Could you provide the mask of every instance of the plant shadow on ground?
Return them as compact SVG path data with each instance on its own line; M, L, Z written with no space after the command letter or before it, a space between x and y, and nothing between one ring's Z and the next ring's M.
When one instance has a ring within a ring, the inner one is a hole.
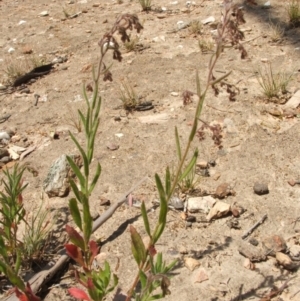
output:
M247 5L243 5L243 11L244 9L246 15L248 14L253 16L256 17L258 22L264 22L267 24L274 24L285 30L283 37L283 38L288 40L291 44L296 44L294 43L300 42L299 37L299 32L300 28L298 28L290 24L288 20L287 12L285 12L286 16L286 20L282 20L278 14L278 13L275 8L275 3L273 7L272 6L268 9L262 9L262 7L258 6Z
M229 299L232 301L238 301L247 300L252 297L253 298L254 296L260 298L260 300L265 301L270 300L275 296L267 298L271 291L275 292L278 291L278 297L282 291L279 286L275 286L276 281L283 281L282 286L289 281L296 277L292 277L288 278L284 275L281 275L277 277L275 277L271 275L267 276L265 276L264 279L259 286L256 287L256 289L251 289L247 292L243 292L243 288L244 286L242 283L240 286L238 295ZM265 293L258 293L256 292L260 289L265 289ZM209 301L215 301L219 300L218 298L214 298Z
M111 242L120 236L125 232L129 225L133 224L136 221L141 217L142 217L142 214L138 214L133 217L124 221L122 224L120 224L118 228L104 240L102 241L101 239L101 244L102 246L110 242ZM153 206L147 210L147 213L152 212L150 211L158 207L156 204L155 206Z
M209 244L205 250L195 251L197 250L191 250L192 257L196 259L199 259L204 257L217 251L222 251L229 247L233 240L231 237L226 237L225 240L225 242L221 244L215 243L214 246L210 245Z

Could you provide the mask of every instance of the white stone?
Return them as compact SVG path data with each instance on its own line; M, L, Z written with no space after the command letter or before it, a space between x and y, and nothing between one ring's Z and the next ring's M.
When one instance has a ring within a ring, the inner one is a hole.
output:
M185 265L190 271L196 270L194 269L200 266L200 262L197 260L193 258L189 257L188 257L184 259Z
M212 16L209 17L201 21L203 23L201 24L206 24L211 23L215 21L215 18Z
M125 135L122 133L116 133L115 136L119 138L121 138Z
M286 108L291 108L295 109L299 106L300 102L300 88L287 102L284 106Z
M12 53L16 50L12 47L11 47L8 49L8 53Z
M6 132L0 132L0 140L4 139L9 140L10 139L10 135Z
M27 22L24 20L20 20L18 24L19 25L25 24Z
M48 16L49 15L48 11L43 11L38 15L43 16Z
M177 23L177 27L179 30L182 29L186 28L188 25L188 23L183 21L178 21Z
M171 92L171 96L177 97L179 94L178 92Z
M211 196L206 196L202 197L193 197L188 199L187 202L187 207L188 211L193 213L194 212L203 211L204 213L208 213L212 207L213 207L216 202L216 200Z

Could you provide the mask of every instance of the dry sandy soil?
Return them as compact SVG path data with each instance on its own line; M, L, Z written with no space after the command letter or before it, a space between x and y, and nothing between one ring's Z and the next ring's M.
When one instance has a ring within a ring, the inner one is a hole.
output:
M70 129L82 143L85 137L69 124L68 119L72 112L83 106L82 86L91 80L91 66L96 64L99 58L98 40L112 27L117 15L124 12L137 14L145 28L139 36L140 50L127 53L123 47L123 62L112 64L113 82L101 83L100 89L103 100L100 128L96 143L94 166L98 160L102 166L102 175L92 197L92 211L102 213L106 208L99 205L101 196L115 202L135 183L145 176L150 178L133 193L137 198L145 200L147 208L152 208L157 196L154 180L154 173L162 174L167 166L176 166L176 152L173 127L177 126L183 141L187 139L196 104L183 105L181 95L184 90L196 91L195 70L199 70L201 80L205 83L210 55L200 51L197 41L212 37L213 24L204 25L200 34L194 34L187 28L177 31L177 22L201 21L210 16L220 20L222 1L204 0L187 9L185 1L153 1L154 7L165 7L166 11L141 12L141 8L137 1L85 0L81 1L1 0L0 5L1 32L0 37L0 81L4 86L6 77L4 71L15 62L21 64L34 58L48 63L60 58L53 71L28 86L29 93L15 92L1 95L0 116L10 114L10 118L0 125L1 130L13 129L19 138L14 144L26 147L37 144L37 149L25 158L24 162L39 172L37 177L26 171L24 179L29 185L24 194L26 210L35 210L41 202L42 186L53 161L63 154L77 153L76 148L67 134ZM216 75L220 76L232 69L228 82L238 85L240 92L235 101L228 100L228 95L222 90L217 98L211 90L208 94L201 118L208 123L219 123L222 127L222 150L215 146L208 130L203 141L195 140L194 145L199 147L199 161L215 160L216 165L210 168L210 177L201 177L197 185L198 190L214 193L219 184L228 183L236 193L222 200L229 204L236 203L247 210L238 219L239 229L228 227L228 221L234 220L231 215L206 223L204 213L195 213L196 221L189 228L181 218L181 212L170 210L166 229L157 246L167 261L180 259L170 286L171 294L164 300L259 300L275 286L280 287L289 278L288 288L271 300L300 300L300 275L297 268L291 271L277 264L273 256L256 264L252 271L244 267L245 258L238 251L240 246L248 241L241 238L242 234L267 213L267 220L250 235L260 242L273 235L282 235L289 247L300 244L299 236L300 194L299 186L289 186L288 179L299 179L300 162L299 151L300 132L299 113L296 109L284 115L284 104L277 104L266 100L254 74L266 59L272 62L274 69L294 73L288 88L292 96L299 86L299 29L289 27L285 1L272 0L270 9L261 8L265 1L259 1L257 6L244 5L246 23L242 26L248 58L242 61L238 52L233 49L226 50L216 66ZM128 225L132 224L145 236L139 209L123 205L94 235L103 241L102 250L113 267L120 258L120 266L118 272L120 289L126 292L134 278L137 269L131 253ZM143 101L153 101L154 110L125 114L118 94L123 79L132 86ZM72 300L65 290L75 282L68 278L63 280L57 279L44 297L45 300ZM44 194L44 206L59 212L59 230L68 219L68 198L49 198ZM166 119L156 124L142 123L139 117L166 113ZM255 182L267 182L269 193L261 196L252 192ZM286 30L280 42L274 42L270 22ZM192 272L184 263L187 256L196 259L201 265ZM153 208L149 214L152 224L156 222L158 209ZM209 279L200 283L196 282L201 270ZM106 147L114 143L120 147L113 152ZM64 11L70 15L81 12L76 18L66 18ZM59 135L59 139L53 139L49 136L55 130ZM34 94L40 94L40 99L36 107ZM32 48L32 55L23 53ZM40 16L46 10L48 15ZM7 51L14 47L13 53Z

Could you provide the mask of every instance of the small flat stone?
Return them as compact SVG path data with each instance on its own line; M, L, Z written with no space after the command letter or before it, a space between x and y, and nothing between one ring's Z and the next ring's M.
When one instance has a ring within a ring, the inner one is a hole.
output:
M258 246L259 243L257 239L254 238L250 238L249 241L249 243L253 245L254 246Z
M202 24L206 24L210 23L215 22L215 18L212 16L209 17L201 21Z
M169 205L170 205L176 209L178 210L182 210L184 207L184 205L181 199L177 197L172 197L170 200Z
M48 11L43 11L38 15L43 16L48 16L49 15Z
M202 211L207 214L216 202L216 200L211 196L205 196L203 197L197 197L189 198L187 202L187 208L189 212L193 213L197 212Z
M256 182L254 185L253 189L255 194L260 195L264 195L269 193L268 185L265 183Z
M206 169L208 166L208 162L203 160L202 161L198 161L196 164L198 168L199 167L201 169Z
M281 252L276 252L276 258L277 262L285 268L289 270L291 270L295 268L296 266L289 256Z
M209 278L206 270L202 268L199 269L194 272L194 283L201 283L205 281L209 280Z
M2 158L10 155L9 154L9 153L7 149L0 148L0 158Z
M185 265L190 271L196 270L195 269L200 266L200 262L197 260L191 257L187 257L184 259Z
M287 248L286 242L285 241L282 236L277 235L273 235L264 239L262 243L264 248L266 249L266 253L270 253L269 254L274 256L276 252L285 252Z
M295 109L299 106L300 102L300 88L287 102L284 106L284 108L291 108Z

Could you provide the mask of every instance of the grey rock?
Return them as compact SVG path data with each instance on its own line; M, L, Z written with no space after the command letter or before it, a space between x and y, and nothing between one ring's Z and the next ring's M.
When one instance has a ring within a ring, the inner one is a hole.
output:
M69 178L71 177L72 173L71 167L68 163L67 158L65 154L64 154L56 160L51 166L47 176L43 183L43 188L49 197L63 197L67 196L70 190ZM70 156L74 159L75 158L76 160L75 156Z
M257 239L254 238L250 238L249 241L249 243L253 245L254 246L258 246L259 243Z
M256 182L253 187L254 191L257 195L264 195L269 193L268 185L265 183L260 182Z
M10 138L10 137L9 133L5 132L0 132L0 140L5 139L5 140L9 140Z
M3 157L9 156L9 154L8 150L4 148L0 148L0 159L5 158Z
M176 197L172 197L170 200L169 205L173 207L178 210L182 210L184 209L184 205L182 200L180 198Z
M289 249L290 255L294 257L300 257L300 246L298 245L292 245Z
M9 156L5 156L1 158L0 161L0 162L7 163L11 161L11 158Z

